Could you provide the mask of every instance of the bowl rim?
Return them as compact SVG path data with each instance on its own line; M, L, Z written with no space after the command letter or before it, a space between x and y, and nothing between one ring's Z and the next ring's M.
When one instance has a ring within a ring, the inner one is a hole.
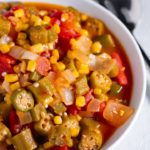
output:
M115 22L124 30L135 48L135 50L139 58L139 62L141 66L142 74L142 78L140 79L142 84L142 90L141 94L140 101L136 110L136 111L133 116L129 119L130 121L128 126L127 129L124 130L122 135L120 135L118 139L113 142L107 149L112 149L116 147L121 141L125 137L126 137L128 133L134 125L138 117L144 102L144 99L146 91L146 70L144 60L142 56L141 52L138 45L137 44L134 38L129 31L121 21L113 14L105 8L93 0L73 0L71 1L78 1L78 3L87 3L91 5L91 7L96 7L97 9L101 9L101 11L102 11L110 17ZM50 0L19 0L22 2L28 2L43 3L56 4L56 5L59 4L59 1L60 0L54 0L56 1ZM66 3L70 1L72 0L61 0L60 3L64 3L62 2L65 1L66 1ZM5 2L13 2L16 0L5 0ZM0 0L0 2L3 2L3 0ZM120 40L119 38L120 43L123 44ZM132 68L131 66L131 72L132 70ZM133 72L132 72L132 76L133 76ZM111 28L110 31L112 32ZM62 4L60 4L60 5L64 5ZM116 36L115 33L114 35ZM57 1L57 3L55 2ZM103 150L103 146L102 149ZM126 53L126 50L125 51Z

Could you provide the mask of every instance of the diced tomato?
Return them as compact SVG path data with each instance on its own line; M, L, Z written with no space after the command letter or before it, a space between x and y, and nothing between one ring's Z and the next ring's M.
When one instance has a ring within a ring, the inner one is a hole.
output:
M19 9L23 9L25 8L21 5L17 5L15 6L14 6L10 9L13 11L15 11Z
M126 106L117 102L113 101L114 100L109 100L107 104L105 109L104 110L103 115L104 119L108 121L112 126L117 127L118 127L125 123L129 117L133 114L134 110L134 109L128 106Z
M13 68L13 66L16 62L16 60L10 56L9 55L0 53L0 77L2 77L2 73L4 72L9 73L14 73Z
M9 124L11 132L11 133L16 134L20 132L22 127L20 123L19 119L15 111L16 110L11 110L9 114Z
M6 12L5 12L3 16L7 18L14 15L13 12L9 11L8 11Z
M70 114L75 115L79 113L79 111L75 104L71 105L67 107L67 112Z
M51 149L52 150L68 150L70 149L66 146L60 147L58 146Z
M51 56L51 52L49 51L45 51L41 53L41 56L48 58Z
M104 110L106 106L106 101L104 101L100 103L100 112L98 113L103 114Z
M119 73L117 77L118 81L121 85L127 85L128 83L127 76L126 76L123 64L121 58L117 52L113 52L111 56L112 56L113 59L115 59L119 67Z
M48 59L44 57L39 57L37 60L36 71L40 74L44 76L46 76L47 75L49 70L50 70L50 63Z

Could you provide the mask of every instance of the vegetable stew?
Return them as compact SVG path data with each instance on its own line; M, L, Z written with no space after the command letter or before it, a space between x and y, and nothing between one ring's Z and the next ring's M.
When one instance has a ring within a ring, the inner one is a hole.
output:
M132 89L132 76L130 66L124 50L119 42L108 29L104 23L100 20L92 17L80 12L72 7L65 7L39 3L16 3L0 3L0 149L19 150L34 150L32 149L45 150L99 150L117 128L124 124L133 113L134 109L129 106Z

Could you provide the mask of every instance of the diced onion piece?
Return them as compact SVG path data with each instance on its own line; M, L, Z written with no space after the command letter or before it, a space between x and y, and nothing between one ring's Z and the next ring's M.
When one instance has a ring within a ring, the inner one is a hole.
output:
M89 54L92 43L93 42L89 39L90 38L86 36L82 36L79 38L78 39L74 44L73 46L72 44L72 49L74 50L78 50L86 54Z
M96 56L92 54L90 54L89 57L89 62L88 62L90 70L95 71L101 71L99 72L107 74L111 71L115 64L115 61L109 57L103 54L101 58L101 56Z
M133 114L134 110L134 109L128 106L126 106L115 101L112 100L108 101L108 102L104 110L103 115L106 120L112 125L116 127L118 127L125 123L129 117Z
M100 110L100 105L101 101L97 99L92 99L89 103L87 107L87 111L92 112L99 112Z
M67 105L72 105L74 102L74 96L73 91L68 88L62 88L64 89L60 89L60 94L62 98L62 100L65 104L65 105L69 106Z
M34 52L31 52L23 48L18 46L13 46L15 47L12 47L9 53L9 55L19 60L27 59L30 60L36 60L38 57L38 55L33 53Z
M11 91L10 88L10 84L6 81L4 80L3 84L2 82L2 87L7 91L5 92L10 92Z
M7 35L3 35L0 39L0 44L7 44L12 41L12 38Z
M68 68L67 70L66 70L62 72L62 76L69 82L69 84L73 83L76 79L73 74Z

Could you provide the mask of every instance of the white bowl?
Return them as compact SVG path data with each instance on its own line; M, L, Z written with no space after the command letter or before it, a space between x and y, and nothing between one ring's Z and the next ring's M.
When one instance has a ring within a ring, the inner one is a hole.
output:
M91 0L21 0L19 1L28 2L26 1L35 2L45 2L55 4L68 6L72 6L76 8L82 12L84 12L94 17L101 19L107 26L120 42L124 48L129 60L133 76L133 87L130 106L131 105L134 109L135 107L135 112L133 116L121 127L114 133L111 137L104 145L102 149L103 150L115 148L116 144L117 144L123 139L127 138L127 135L125 138L125 136L129 130L134 130L133 126L135 126L134 122L137 118L143 103L145 94L146 86L146 78L145 67L143 59L141 55L141 53L134 39L130 33L127 29L115 16L99 5ZM9 1L14 1L12 0L5 0L6 2ZM0 0L1 2L4 0ZM121 146L120 144L120 148L121 150Z

